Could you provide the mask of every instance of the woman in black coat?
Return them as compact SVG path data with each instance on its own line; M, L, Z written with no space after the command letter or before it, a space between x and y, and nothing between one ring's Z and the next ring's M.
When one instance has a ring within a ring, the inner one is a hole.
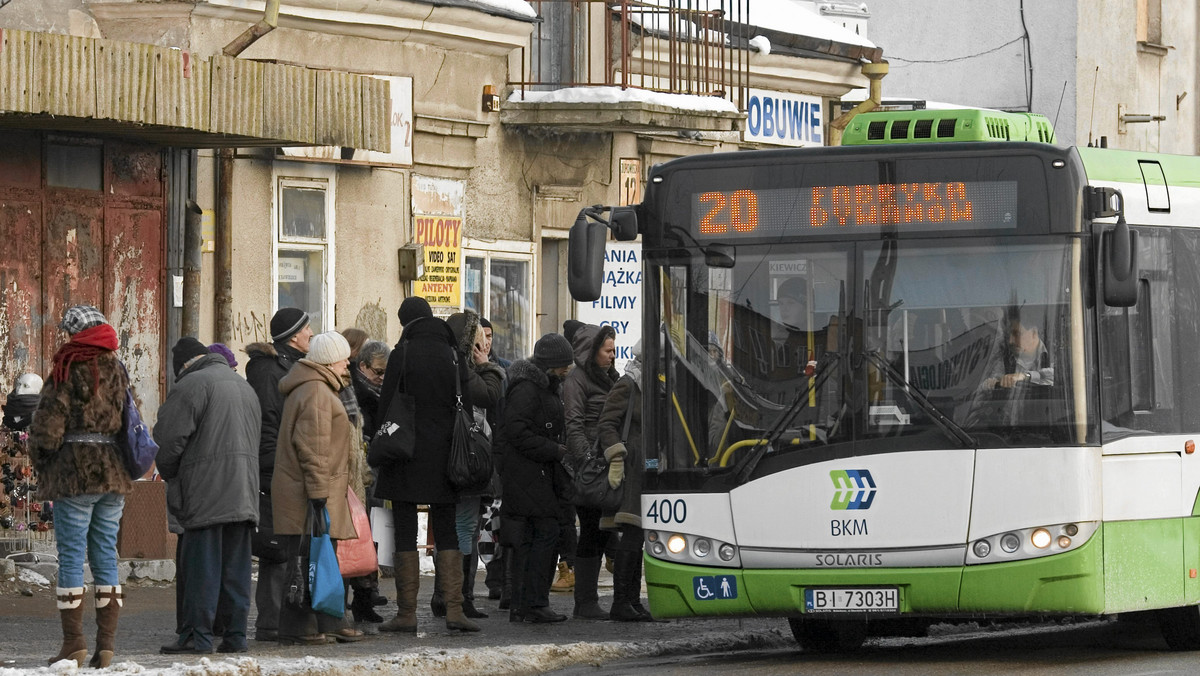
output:
M429 304L421 297L410 297L404 301L399 312L403 335L389 358L378 409L385 419L392 397L400 391L415 397L415 451L412 460L379 465L374 497L392 501L395 533L394 560L398 611L396 617L380 626L381 631L417 632L416 601L419 585L419 558L417 550L417 504L429 504L429 525L437 549L436 566L442 573L438 579L447 604L446 625L449 630L478 631L480 627L465 616L462 609L462 558L455 527L455 505L458 496L447 477L446 469L453 436L456 395L456 378L468 373L455 351L455 337L446 322L433 316ZM463 389L464 406L471 406L469 390Z
M563 440L564 411L559 392L562 380L572 363L571 346L560 334L547 334L538 340L531 359L515 361L508 369L509 384L504 412L504 455L500 471L504 497L501 507L502 539L513 547L511 620L543 623L564 621L567 617L549 610L549 592L559 528L559 494L565 471L559 466L566 450Z

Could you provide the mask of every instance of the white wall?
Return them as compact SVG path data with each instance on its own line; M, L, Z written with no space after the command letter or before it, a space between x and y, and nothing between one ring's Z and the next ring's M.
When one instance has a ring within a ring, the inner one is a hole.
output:
M1020 0L998 0L966 3L956 0L876 0L870 3L870 39L882 48L891 70L883 82L884 95L1006 110L1029 110L1026 89L1028 70L1025 58ZM1053 122L1061 143L1074 143L1077 115L1075 49L1076 1L1056 0L1052 2L1025 2L1025 21L1032 51L1033 77L1032 111L1046 116Z

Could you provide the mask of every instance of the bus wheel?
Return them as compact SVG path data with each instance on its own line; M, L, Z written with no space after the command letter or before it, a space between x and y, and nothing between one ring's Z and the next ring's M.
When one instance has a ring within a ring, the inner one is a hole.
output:
M1162 634L1168 645L1173 650L1200 650L1200 605L1157 610L1157 614Z
M859 649L865 640L868 626L864 620L831 621L800 618L789 618L788 621L794 637L803 650L822 653L847 652Z

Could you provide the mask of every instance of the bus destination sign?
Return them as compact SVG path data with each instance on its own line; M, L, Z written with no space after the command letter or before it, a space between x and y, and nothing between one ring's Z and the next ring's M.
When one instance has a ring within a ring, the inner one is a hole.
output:
M692 196L692 228L699 239L724 239L742 237L767 237L783 235L824 235L845 229L846 234L873 231L933 231L1014 229L1017 225L1017 181L986 181L982 182L934 182L887 184L832 185L782 189L715 191L696 193Z

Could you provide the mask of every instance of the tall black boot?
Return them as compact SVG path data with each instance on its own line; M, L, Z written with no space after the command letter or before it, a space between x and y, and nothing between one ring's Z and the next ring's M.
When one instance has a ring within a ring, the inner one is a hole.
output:
M586 558L577 556L575 563L574 611L572 616L582 619L608 619L609 614L599 606L597 586L601 560L600 556Z
M617 551L615 559L614 588L614 597L609 619L626 622L647 621L652 617L640 606L641 570L642 553L638 551Z
M435 570L434 589L430 599L430 606L433 617L442 618L446 616L446 603L444 595L442 582L443 572L438 564L439 559L435 551L434 562L434 566Z
M462 590L463 598L462 607L463 613L467 618L478 619L488 618L487 614L480 611L474 605L474 589L478 567L478 557L475 553L463 556L463 577Z

